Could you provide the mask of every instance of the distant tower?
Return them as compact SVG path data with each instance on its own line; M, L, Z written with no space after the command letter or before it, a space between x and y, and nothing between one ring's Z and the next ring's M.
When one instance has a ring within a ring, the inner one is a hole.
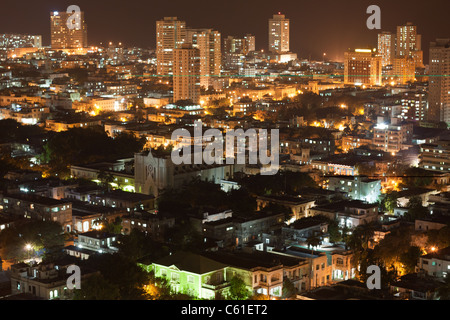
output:
M417 32L417 26L415 26L409 22L405 25L397 26L396 47L396 57L408 57L414 59L416 68L423 68L423 52L421 48L421 36Z
M429 106L427 118L430 121L443 121L450 125L450 39L437 39L436 41L430 43L429 66L429 98L428 96Z
M289 52L290 48L289 44L289 40L290 20L285 18L285 15L279 13L274 15L269 21L269 51L275 53L285 53Z
M74 13L60 12L56 11L51 13L50 17L51 25L51 45L52 49L71 49L84 48L88 47L87 38L87 25L84 19L84 12L80 12L80 19L81 19L79 28L69 29L67 26L67 19L71 17Z
M382 66L384 67L388 65L393 65L393 60L396 54L395 51L395 36L393 33L389 32L383 32L379 34L378 35L378 53L381 55L382 59Z
M176 102L180 100L191 100L193 103L198 104L200 99L200 50L192 46L192 44L183 44L181 47L174 50L173 80L173 101Z
M186 23L177 19L177 17L164 17L164 19L156 22L156 45L157 67L157 75L173 75L174 50L180 47L185 42L186 32Z
M222 57L221 52L221 34L217 31L210 29L186 29L186 43L190 43L195 48L199 49L200 59L200 85L206 89L213 84L214 77L220 76L221 70L221 61Z

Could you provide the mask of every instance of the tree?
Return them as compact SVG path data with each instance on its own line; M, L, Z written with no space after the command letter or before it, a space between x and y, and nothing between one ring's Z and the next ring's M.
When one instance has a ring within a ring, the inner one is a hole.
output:
M414 221L417 219L421 219L425 218L429 216L429 212L427 208L422 205L422 199L419 197L413 197L409 200L408 207L408 211L405 213L404 218L409 221Z
M238 276L234 276L230 281L229 294L229 298L232 300L246 300L251 296L251 292L248 288L243 279Z
M315 235L312 235L307 238L306 242L308 246L308 249L310 246L312 250L316 247L320 245L322 242L321 238L319 236Z
M56 252L60 252L64 245L64 234L62 230L62 226L59 223L51 221L28 221L25 223L20 223L10 228L5 229L0 232L0 247L2 252L2 256L8 259L26 259L31 253L39 252L43 253L45 259L47 259ZM28 244L31 249L25 249Z
M75 291L73 298L75 300L120 300L120 290L116 285L105 279L103 275L99 274L95 274L90 276L85 280L84 280L80 289Z
M117 254L108 254L96 255L91 257L85 261L86 266L98 270L108 282L119 289L120 297L121 300L141 300L145 299L146 294L143 286L149 282L149 274L135 263L136 262L129 258L116 253Z
M398 193L397 191L393 191L391 192L386 194L383 200L382 201L382 208L391 214L394 213L394 209L398 207L399 206L398 201Z
M110 185L114 180L114 178L112 174L103 170L100 170L97 176L97 178L101 183L102 186L109 191L110 191L111 185Z
M438 296L440 300L450 300L450 277L446 277L445 280L444 284L440 287L438 288L437 293Z
M294 285L290 280L289 278L285 277L283 280L282 298L283 299L288 299L296 295L297 294L297 290Z
M415 272L415 267L419 258L422 254L422 250L418 247L414 246L412 246L407 249L407 251L401 254L400 255L400 261L404 266L405 272L407 273L411 273Z
M332 243L336 243L342 241L343 238L341 234L338 222L335 220L329 220L328 225L328 231L330 238L330 242Z

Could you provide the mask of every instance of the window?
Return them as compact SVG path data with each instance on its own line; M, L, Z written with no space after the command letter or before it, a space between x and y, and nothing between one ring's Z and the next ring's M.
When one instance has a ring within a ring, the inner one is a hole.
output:
M187 278L187 282L190 283L194 283L194 277L192 275L188 275Z

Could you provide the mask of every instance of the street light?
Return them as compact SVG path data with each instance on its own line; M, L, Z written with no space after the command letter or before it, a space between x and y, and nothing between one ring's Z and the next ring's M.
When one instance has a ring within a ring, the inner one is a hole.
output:
M26 252L27 250L28 255L28 259L30 259L30 252L32 249L32 245L30 244L26 244L25 247Z

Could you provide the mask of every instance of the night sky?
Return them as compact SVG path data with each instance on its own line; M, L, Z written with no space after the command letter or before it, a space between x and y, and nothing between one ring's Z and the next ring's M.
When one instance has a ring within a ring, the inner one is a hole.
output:
M303 58L321 58L324 51L330 59L342 60L343 52L349 48L375 46L378 30L368 30L365 23L369 15L365 13L368 6L374 4L381 7L382 19L382 31L395 31L397 26L410 21L417 25L422 36L422 43L426 63L428 59L428 50L429 42L440 37L450 38L450 0L409 0L343 0L339 1L327 0L306 1L302 0L279 0L275 1L237 0L222 1L212 0L109 0L57 0L9 1L0 5L0 33L19 33L42 34L44 45L50 45L50 11L65 11L69 5L76 4L84 11L88 29L88 43L92 45L110 41L121 42L128 46L155 47L155 21L165 16L175 16L186 21L188 27L199 28L213 28L221 32L223 38L229 35L242 36L247 33L256 35L256 49L267 49L268 27L268 20L274 13L281 12L291 19L291 50Z

